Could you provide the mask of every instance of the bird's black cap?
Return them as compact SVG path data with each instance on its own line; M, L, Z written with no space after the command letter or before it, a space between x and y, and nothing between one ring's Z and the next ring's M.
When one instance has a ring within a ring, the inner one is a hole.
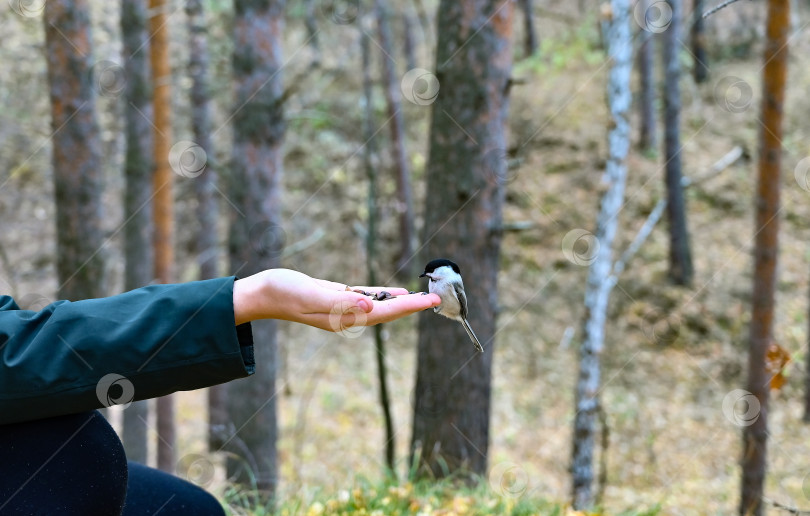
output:
M460 270L457 264L447 259L441 258L432 260L426 265L424 271L419 277L425 277L428 273L432 273L436 269L445 266L449 266L458 274L460 274Z

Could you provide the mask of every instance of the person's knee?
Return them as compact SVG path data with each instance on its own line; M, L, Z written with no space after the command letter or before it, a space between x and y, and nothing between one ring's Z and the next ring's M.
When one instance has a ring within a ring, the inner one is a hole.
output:
M127 495L123 516L132 516L144 514L153 514L159 511L161 516L183 515L192 514L196 516L225 516L225 511L215 497L203 489L189 482L155 469L150 468L138 463L129 462L129 477Z
M127 466L123 446L112 428L99 412L91 412L11 425L0 426L0 441L11 445L2 447L0 458L3 470L0 476L0 506L16 514L32 513L102 515L106 516L120 514L125 499L127 482Z

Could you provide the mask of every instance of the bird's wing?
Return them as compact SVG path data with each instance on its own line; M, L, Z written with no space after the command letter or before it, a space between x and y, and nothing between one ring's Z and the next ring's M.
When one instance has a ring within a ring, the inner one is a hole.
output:
M455 292L460 304L460 314L461 318L467 320L468 312L466 295L461 285L454 285Z

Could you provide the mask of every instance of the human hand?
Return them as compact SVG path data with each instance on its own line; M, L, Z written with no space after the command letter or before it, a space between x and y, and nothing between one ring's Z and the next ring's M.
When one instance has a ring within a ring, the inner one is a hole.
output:
M346 285L316 278L288 269L269 269L249 277L237 280L234 285L234 312L236 325L258 319L273 318L297 322L334 332L341 332L356 326L369 326L391 321L439 305L441 301L437 294L410 294L403 288L353 286L346 290ZM360 290L372 293L388 292L395 297L380 302L352 290Z

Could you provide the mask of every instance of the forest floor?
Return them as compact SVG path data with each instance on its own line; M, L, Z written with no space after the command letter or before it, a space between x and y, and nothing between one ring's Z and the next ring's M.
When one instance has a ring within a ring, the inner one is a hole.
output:
M723 404L735 389L744 388L752 268L753 214L761 73L760 48L756 44L747 59L725 57L712 62L709 82L698 86L686 75L682 82L683 174L696 179L738 144L749 155L710 180L689 187L686 197L696 276L691 288L672 287L667 280L668 244L664 220L628 265L611 296L601 395L609 436L603 459L606 469L603 505L608 514L660 507L661 514L733 514L738 502L741 428ZM568 499L573 402L587 268L568 261L562 251L562 238L573 229L594 230L605 158L604 53L593 45L593 24L578 29L550 31L537 58L516 63L515 74L527 83L513 87L509 140L523 162L509 181L505 220L532 222L532 229L505 235L499 284L501 308L494 354L489 483L493 491L563 503ZM383 427L379 408L371 331L351 340L285 322L280 327L279 417L281 497L304 505L350 488L361 478L382 479ZM290 104L287 142L285 224L288 245L317 239L284 259L284 266L346 283L365 284L362 236L357 228L365 222L365 189L359 157L359 74L349 66L344 73L313 81ZM810 154L810 102L805 93L810 80L810 33L801 29L792 37L784 145L779 276L775 340L793 356L785 369L786 385L772 394L766 497L786 505L810 510L810 426L802 422L807 353L810 220L809 167L799 162ZM16 155L38 152L34 143L14 145L16 135L3 138L0 208L5 235L2 244L0 278L26 305L35 306L55 296L54 247L47 152L25 162ZM386 326L399 475L406 473L415 371L415 318ZM625 202L616 249L624 251L663 192L663 158L632 151ZM204 452L205 395L203 391L178 394L179 456ZM405 105L417 200L423 199L428 108ZM193 280L196 272L189 249L193 222L188 184L178 184L178 280ZM384 248L395 248L393 178L382 182ZM108 248L111 277L121 277L120 236L112 231ZM121 181L111 172L107 196L111 220L117 220ZM46 135L48 121L37 118L23 129ZM210 489L222 494L227 487L219 468ZM389 252L379 258L383 271L390 270ZM8 78L0 80L4 92L16 91ZM120 149L120 140L108 136L110 149ZM17 88L27 80L24 67L17 77ZM505 470L518 480L504 487ZM31 112L43 114L41 97ZM292 55L300 34L287 44ZM755 5L751 15L761 21L761 10ZM32 77L42 79L42 68L33 69ZM382 172L391 159L378 160ZM684 48L684 65L692 61Z

